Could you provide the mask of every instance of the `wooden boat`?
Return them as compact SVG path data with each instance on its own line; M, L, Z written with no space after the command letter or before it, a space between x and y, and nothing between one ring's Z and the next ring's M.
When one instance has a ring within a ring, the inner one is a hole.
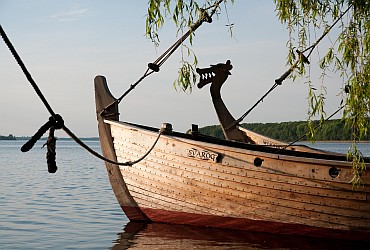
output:
M144 155L144 159L133 165L120 166L116 164L106 163L109 178L117 200L124 212L131 221L157 222L276 233L307 235L334 238L343 238L370 241L370 193L369 158L364 158L367 169L362 176L364 183L363 188L355 189L350 182L352 178L352 166L345 155L321 151L301 146L292 146L240 129L222 101L220 93L221 86L230 74L231 63L214 65L209 68L197 70L201 77L198 87L211 83L211 96L225 134L225 140L202 135L194 127L190 133L174 132L169 124L164 124L160 131L156 128L119 121L118 104L108 89L106 79L102 76L96 76L95 83L96 107L101 148L104 156L118 162L134 161ZM145 155L157 139L158 140L148 155Z

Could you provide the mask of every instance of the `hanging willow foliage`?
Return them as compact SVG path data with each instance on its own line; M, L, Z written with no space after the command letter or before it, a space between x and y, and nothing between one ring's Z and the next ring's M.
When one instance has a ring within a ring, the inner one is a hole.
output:
M352 183L355 185L361 185L361 175L365 170L365 165L362 159L362 153L356 148L356 143L367 135L369 126L370 102L370 67L369 63L370 55L370 1L366 0L327 0L321 1L299 0L274 0L280 21L288 27L289 32L288 49L289 47L288 63L292 64L294 60L294 56L293 52L296 47L303 50L310 45L310 39L319 31L326 31L332 21L340 17L339 28L339 33L335 38L330 40L331 44L320 59L319 65L322 71L322 78L324 78L327 70L332 70L340 74L343 80L342 92L344 108L343 117L347 124L352 130L352 139L353 143L348 152L348 158L352 161L353 169L353 176ZM322 119L326 115L324 109L326 89L325 81L322 81L321 91L316 91L310 83L309 70L299 70L295 76L306 76L308 80L309 92L309 119L314 116L319 115ZM315 135L313 130L311 134Z

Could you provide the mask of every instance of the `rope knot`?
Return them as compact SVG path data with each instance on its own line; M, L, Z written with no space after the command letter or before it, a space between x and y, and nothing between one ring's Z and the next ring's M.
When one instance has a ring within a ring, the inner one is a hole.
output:
M62 129L64 126L64 121L62 117L58 114L54 114L56 115L50 117L49 120L52 123L52 127L57 130L58 129Z
M62 129L64 126L64 121L60 115L58 114L54 114L56 115L51 116L47 122L43 125L40 128L31 139L24 144L21 149L22 152L26 152L30 150L34 146L37 141L41 139L41 138L48 129L49 131L49 135L47 141L44 145L45 146L46 144L47 148L47 157L46 155L48 168L49 173L55 173L57 169L56 162L56 139L54 135L54 131L57 129Z

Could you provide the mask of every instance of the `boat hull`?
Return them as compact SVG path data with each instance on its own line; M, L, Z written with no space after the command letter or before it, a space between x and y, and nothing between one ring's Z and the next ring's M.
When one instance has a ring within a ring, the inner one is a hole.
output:
M297 235L336 239L343 239L364 241L368 241L370 245L369 232L362 232L343 230L339 230L308 226L297 224L288 224L290 223L254 220L243 218L238 218L222 216L198 214L147 208L140 208L139 210L147 215L151 220L147 222L167 223L179 225L187 225L211 228L217 228L241 230L252 232L269 233L289 235ZM132 209L132 207L121 207L124 212ZM134 218L130 221L136 221Z
M142 220L137 214L143 213L150 221L257 231L261 232L288 233L340 237L348 237L355 239L370 238L370 216L369 187L365 186L361 191L355 191L349 182L351 178L351 166L349 162L311 158L313 154L302 154L307 157L259 151L222 145L169 135L162 135L152 151L144 160L132 166L120 166L119 168L130 194L137 203L137 207L121 206L131 220ZM133 161L146 153L156 139L158 133L119 122L106 121L110 126L117 158L119 162ZM329 171L334 168L341 172L337 177L331 177ZM262 159L261 165L256 163L256 159ZM366 175L364 181L369 181Z
M130 220L194 225L287 234L296 234L336 238L343 238L370 241L370 181L368 170L362 177L366 184L360 189L354 189L350 183L352 176L352 168L345 156L294 151L207 138L196 135L173 133L162 134L154 147L144 159L131 166L122 166L106 163L113 190L121 207ZM102 116L101 107L105 107L104 102L109 104L112 100L99 93L97 97L98 122L103 154L111 159L121 162L133 161L144 155L153 145L158 135L157 129L115 121L119 118L112 119L112 114ZM104 78L100 77L95 80L95 89L102 93L107 87Z

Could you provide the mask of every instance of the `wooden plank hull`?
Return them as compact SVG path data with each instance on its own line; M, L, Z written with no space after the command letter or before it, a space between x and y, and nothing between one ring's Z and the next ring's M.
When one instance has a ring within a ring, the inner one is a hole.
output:
M343 231L357 231L351 237L370 237L370 205L368 184L361 191L353 190L351 183L351 165L343 161L327 160L276 154L226 146L214 145L210 143L181 138L169 135L162 135L152 152L142 161L132 166L121 166L120 171L130 193L138 205L137 209L144 213L151 221L249 230L271 232L323 235L329 229L333 229L328 235L336 235ZM122 123L107 121L110 126L118 161L122 162L136 160L149 149L157 137L157 133ZM135 216L130 218L130 214L136 210L131 207L122 207L131 220L136 220ZM330 168L340 169L340 174L334 178L329 175ZM263 159L261 166L256 166L255 158ZM364 176L365 181L369 184L369 176Z
M362 176L365 184L361 190L354 189L350 183L352 175L351 163L347 162L345 156L331 155L323 153L301 152L206 138L176 133L162 134L154 148L142 161L131 166L120 166L106 163L108 174L118 202L129 219L135 221L146 221L193 225L289 234L296 234L355 239L360 240L370 240L370 181L369 170ZM98 122L103 154L122 162L136 160L146 153L158 136L158 131L151 128L119 122L114 119L99 119L101 98L97 97ZM103 90L97 86L106 85L105 78L96 78L96 89ZM108 130L110 139L104 137ZM368 170L370 165L366 162Z

